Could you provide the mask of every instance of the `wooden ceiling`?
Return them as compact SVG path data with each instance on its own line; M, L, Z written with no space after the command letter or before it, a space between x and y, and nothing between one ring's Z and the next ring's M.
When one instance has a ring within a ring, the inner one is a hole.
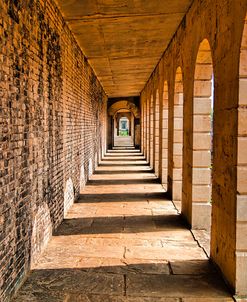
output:
M106 92L109 97L132 96L139 95L170 41L193 0L57 0L59 6L65 19L75 36L79 44L89 61Z

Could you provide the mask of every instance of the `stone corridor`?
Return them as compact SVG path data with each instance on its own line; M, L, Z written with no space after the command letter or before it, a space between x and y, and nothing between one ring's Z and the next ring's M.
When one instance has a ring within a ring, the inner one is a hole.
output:
M185 226L171 201L167 199L165 191L152 171L140 151L132 149L126 150L110 150L103 159L78 199L68 212L66 218L54 234L47 247L32 270L26 281L12 302L58 302L62 301L71 302L135 302L140 301L151 302L222 302L233 301L221 278L209 262L207 256L194 239L190 231Z

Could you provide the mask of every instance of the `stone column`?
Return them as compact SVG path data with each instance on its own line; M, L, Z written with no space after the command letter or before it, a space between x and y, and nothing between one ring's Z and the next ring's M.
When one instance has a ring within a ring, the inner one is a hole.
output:
M150 150L150 166L153 170L154 166L154 100L153 95L151 95L150 106L150 135L149 133L150 138L150 142L149 146Z
M172 198L174 202L179 209L181 207L182 195L182 175L183 153L183 92L182 73L180 67L177 71L175 83L174 106L174 114L173 149L173 191Z
M159 177L159 148L160 130L159 126L160 122L160 116L159 93L157 90L156 95L155 101L154 122L154 165L155 175Z

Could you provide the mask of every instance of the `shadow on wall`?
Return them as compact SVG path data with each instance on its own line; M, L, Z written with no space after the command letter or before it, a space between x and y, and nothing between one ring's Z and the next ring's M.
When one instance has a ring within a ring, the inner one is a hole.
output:
M93 172L93 163L91 158L89 159L88 168L88 177L92 176Z
M64 216L66 215L69 209L72 205L74 202L75 198L73 182L71 178L69 178L66 183L65 187L64 196Z
M80 192L82 192L84 188L86 183L85 176L85 170L84 165L81 165L80 172Z
M98 154L96 151L95 155L94 166L94 170L97 168L98 164Z
M39 256L47 244L52 235L52 225L49 207L48 207L47 203L42 204L44 205L39 206L37 212L34 217L33 221L34 221L33 225L31 241L31 268L34 266L37 261Z
M34 214L31 241L31 270L37 262L40 255L45 248L49 241L52 235L53 227L49 208L46 202L44 204L38 207L36 214ZM72 179L70 177L66 182L65 186L64 195L64 217L65 217L69 209L73 204L75 200L75 192ZM82 164L81 168L80 183L80 191L85 187L85 178L84 167ZM89 163L89 171L90 171L92 163L93 162Z
M87 175L85 169L84 165L81 165L80 172L80 191L81 193L84 189L87 182L89 178L93 175L94 171L98 165L98 155L99 154L95 153L95 159L94 164L92 159L89 159L88 165L86 171L87 169L88 173ZM72 205L71 203L70 206Z

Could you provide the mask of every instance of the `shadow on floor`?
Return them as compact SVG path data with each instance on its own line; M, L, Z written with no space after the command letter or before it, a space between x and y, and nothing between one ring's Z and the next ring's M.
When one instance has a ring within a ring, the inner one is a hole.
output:
M107 158L110 157L108 158L123 157L127 158L130 157L143 157L144 160L144 155L141 153L137 153L129 154L127 153L123 155L115 153L108 153L104 156Z
M149 201L156 200L161 200L159 201L165 200L169 200L169 198L168 194L164 192L157 193L153 192L155 193L105 193L93 194L95 193L89 194L80 194L78 199L75 203L89 203L110 202L127 202L136 201L151 200Z
M107 170L98 170L94 171L94 174L131 174L146 173L150 173L150 174L154 172L152 169L142 169L138 170L138 169L133 170L127 169L121 170L123 169L117 170L110 170L110 171L106 169Z
M114 185L137 184L159 184L160 182L160 180L156 178L152 178L148 179L127 179L129 180L123 179L114 179L116 180L111 179L107 180L101 179L96 179L90 180L87 182L87 186L108 185Z
M141 150L130 148L132 149L121 148L123 149L119 148L117 149L108 149L106 153L106 154L111 153L137 153L141 154Z
M101 217L79 218L65 219L53 235L56 236L91 234L130 233L156 232L158 233L160 231L165 232L168 230L173 230L180 229L185 226L184 222L179 215L158 215L154 216L146 215L148 216L143 215L141 216L130 216L126 217L122 216L110 217Z
M28 279L24 284L16 297L11 302L110 302L160 302L171 301L178 302L185 298L192 299L187 301L201 301L199 302L218 301L223 302L233 301L230 294L221 278L215 273L214 269L208 261L188 261L168 262L139 263L129 259L121 259L123 265L110 266L104 265L102 259L88 259L90 262L95 261L95 267L88 267L85 261L73 263L79 267L72 268L48 269L37 269L32 271Z
M118 156L118 158L111 158L111 156L106 155L108 156L104 158L100 161L103 162L113 161L120 162L132 162L145 161L145 159L142 155L142 158L139 154L138 156L140 157L136 158L131 158L130 156L130 158L124 155L125 156Z
M106 162L106 163L101 162L99 165L99 167L127 167L125 166L136 167L141 166L146 167L148 166L149 168L149 164L145 162L140 162L136 161L135 163L128 163L128 162L125 164L121 162L122 163L110 163Z

